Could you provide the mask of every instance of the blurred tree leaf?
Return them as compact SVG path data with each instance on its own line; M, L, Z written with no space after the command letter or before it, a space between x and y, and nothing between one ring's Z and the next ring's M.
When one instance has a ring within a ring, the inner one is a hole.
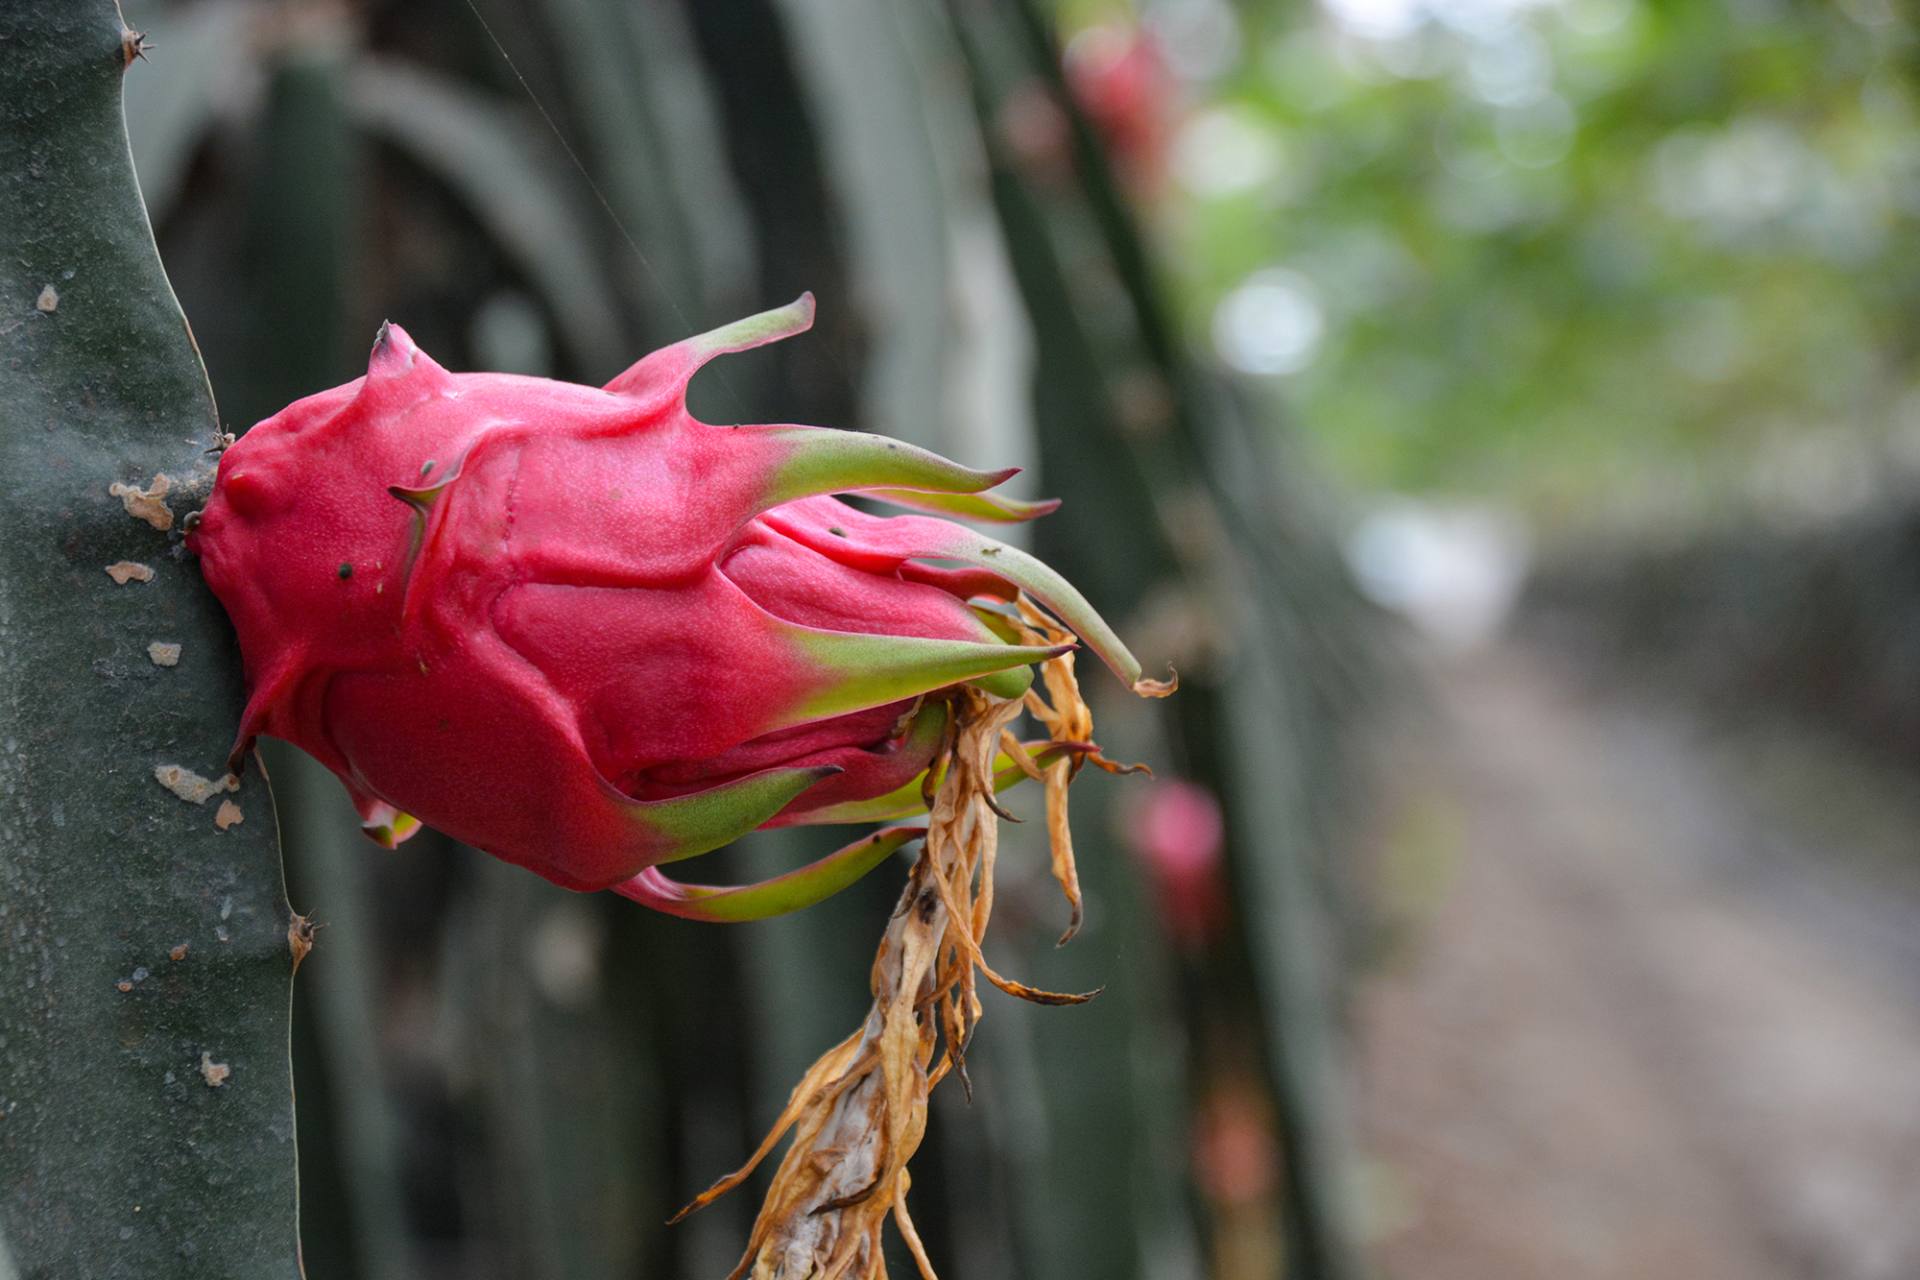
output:
M1329 2L1321 5L1209 5L1212 39L1147 13L1188 85L1158 213L1188 335L1257 372L1260 351L1296 339L1308 348L1296 371L1264 377L1353 484L1513 497L1550 528L1597 518L1638 526L1773 501L1844 503L1870 490L1883 448L1906 432L1914 383L1912 175L1920 165L1910 26L1879 6L1726 5L1718 0L1590 0L1545 6L1457 3L1385 7ZM1817 432L1829 463L1816 470L1791 462L1796 440ZM1074 5L1074 24L1130 19L1130 6ZM1265 282L1290 291L1277 309L1244 291Z
M138 15L156 55L166 60L156 74L133 76L125 86L126 109L135 165L150 218L159 221L177 199L197 146L222 105L251 74L257 6L209 0L187 8L163 8L148 18Z
M610 376L632 358L622 348L619 306L594 247L598 231L564 194L567 188L549 162L553 146L517 111L422 69L370 56L359 57L349 71L346 100L361 125L405 151L417 164L441 176L537 287L578 362Z

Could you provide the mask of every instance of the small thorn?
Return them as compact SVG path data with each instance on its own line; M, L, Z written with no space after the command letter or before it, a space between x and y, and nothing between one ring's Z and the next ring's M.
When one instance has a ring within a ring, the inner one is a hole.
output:
M121 34L121 41L124 65L130 67L134 60L147 60L147 53L158 46L149 40L144 33L127 27Z
M315 944L317 930L321 925L308 916L293 911L290 916L286 937L292 959L292 970L295 974Z

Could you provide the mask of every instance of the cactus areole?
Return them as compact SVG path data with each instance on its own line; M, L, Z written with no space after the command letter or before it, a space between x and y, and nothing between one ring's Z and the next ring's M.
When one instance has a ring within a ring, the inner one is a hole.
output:
M601 389L510 374L447 372L391 323L380 330L365 377L292 403L224 450L211 497L188 541L239 633L250 691L234 764L261 733L288 740L328 766L348 785L371 837L392 846L425 824L574 890L613 889L680 914L735 920L790 909L841 887L919 831L884 831L745 897L699 905L653 868L715 849L760 826L895 819L921 810L924 776L947 734L954 692L965 685L1016 698L1056 648L1023 643L1004 613L1022 592L1048 609L1132 687L1151 693L1134 659L1073 587L1031 556L942 517L870 515L833 495L855 493L897 506L988 521L1024 520L1053 508L989 496L1013 471L979 472L885 437L806 426L703 424L687 412L688 380L709 359L804 331L813 317L811 297L652 353Z

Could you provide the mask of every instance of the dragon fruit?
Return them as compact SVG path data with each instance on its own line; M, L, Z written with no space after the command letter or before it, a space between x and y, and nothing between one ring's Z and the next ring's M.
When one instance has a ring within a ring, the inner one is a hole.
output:
M799 425L706 425L688 413L685 389L703 363L810 328L812 296L650 354L602 388L499 373L450 374L391 323L381 328L365 377L295 402L227 447L189 544L237 628L250 691L232 765L262 733L297 744L343 779L372 838L391 847L426 825L574 890L615 889L657 908L706 919L744 919L789 910L837 890L921 832L888 827L813 865L761 885L720 891L676 884L657 867L713 850L760 826L890 820L917 812L961 686L1017 698L1058 646L1024 644L1005 607L1021 593L1045 606L1129 684L1146 691L1137 662L1075 589L1034 557L935 515L875 516L833 496L850 492L903 508L988 521L1024 521L1054 508L987 494L1013 471L980 472L885 437Z

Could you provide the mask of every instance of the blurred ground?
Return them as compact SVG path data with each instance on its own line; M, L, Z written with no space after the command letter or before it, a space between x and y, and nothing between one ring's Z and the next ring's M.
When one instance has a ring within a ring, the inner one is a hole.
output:
M1390 784L1372 842L1393 940L1387 959L1360 988L1360 1117L1374 1169L1378 1262L1394 1280L1639 1278L1881 1280L1920 1276L1920 809L1920 788L1801 730L1710 729L1653 697L1606 689L1526 647L1505 646L1436 670L1430 711L1395 741L1382 772Z

